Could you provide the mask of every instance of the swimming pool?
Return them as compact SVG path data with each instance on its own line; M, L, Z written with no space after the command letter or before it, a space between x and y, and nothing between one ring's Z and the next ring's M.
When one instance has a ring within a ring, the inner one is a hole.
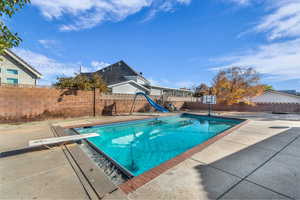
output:
M224 131L242 122L242 120L209 117L205 116L186 114L183 114L174 116L127 122L81 128L75 129L80 133L90 133L95 132L101 135L87 140L108 156L133 176L137 176L186 151L202 143Z

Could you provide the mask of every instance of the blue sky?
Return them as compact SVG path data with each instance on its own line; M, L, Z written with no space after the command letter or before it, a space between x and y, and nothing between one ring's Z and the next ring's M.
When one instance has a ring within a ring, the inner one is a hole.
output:
M190 87L198 85L202 82L209 84L219 68L231 66L251 66L257 69L263 76L263 82L273 85L277 89L299 89L300 83L300 4L299 0L71 0L49 0L45 1L37 0L31 0L31 4L17 13L15 17L6 23L23 38L23 43L14 51L45 75L39 84L50 84L54 82L57 76L69 76L79 71L79 66L82 65L84 71L94 71L112 63L123 60L138 71L143 72L144 76L157 85L173 87Z

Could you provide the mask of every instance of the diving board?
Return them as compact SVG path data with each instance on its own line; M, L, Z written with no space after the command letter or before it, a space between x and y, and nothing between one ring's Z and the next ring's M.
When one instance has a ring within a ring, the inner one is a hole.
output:
M74 142L80 140L88 138L100 136L99 135L98 133L89 133L87 134L75 135L59 137L49 138L34 140L30 140L29 143L29 147L33 147L42 146L52 145L62 143Z

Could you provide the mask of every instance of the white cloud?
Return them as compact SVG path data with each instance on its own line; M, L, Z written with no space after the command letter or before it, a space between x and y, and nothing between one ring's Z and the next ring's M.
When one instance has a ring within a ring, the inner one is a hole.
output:
M49 19L58 18L62 16L63 14L67 13L74 14L90 9L94 6L95 1L91 0L74 0L70 1L62 0L56 0L46 1L36 0L32 0L31 3L36 6L40 9L43 15Z
M64 76L73 76L76 74L74 73L79 73L80 67L80 62L68 63L61 62L49 57L42 54L31 51L31 50L19 48L16 48L12 50L19 56L27 62L33 67L41 73L42 73L43 77L39 82L39 83L43 85L47 85L51 84L55 82L57 77ZM92 62L91 66L85 67L83 67L83 71L86 72L94 71L102 64L103 66L108 63L102 62Z
M159 80L151 78L146 79L149 81L150 81L151 85L164 87L177 88L191 88L196 85L196 83L192 81L181 81L175 82L177 81L171 81L167 79L159 79Z
M110 65L111 64L101 61L92 61L91 63L91 67L93 67L93 71L96 71L101 69Z
M54 40L40 39L42 40L38 40L38 41L43 47L48 49L53 47L57 45L59 43L55 40Z
M240 5L247 5L252 1L250 0L229 0L231 2L236 3ZM227 1L228 1L228 0L227 0Z
M179 88L191 88L196 85L196 83L192 81L180 81L176 83L175 82L175 86Z
M79 66L77 64L71 63L62 63L54 59L48 57L42 54L36 53L29 50L20 48L13 49L15 53L31 65L37 70L44 75L40 83L43 84L51 84L55 82L57 76L71 76L75 74L79 70Z
M221 67L242 66L250 66L255 68L260 73L268 75L272 80L276 80L280 81L285 80L300 79L300 64L299 60L300 56L300 39L290 40L292 41L281 42L259 46L260 47L245 52L241 54L215 59L215 62L224 63Z
M160 82L159 81L152 78L148 78L147 80L149 81L151 85L155 85L156 86L160 85Z
M146 79L153 85L157 86L170 87L171 84L172 86L172 82L166 79L154 79L151 77Z
M268 39L271 40L283 38L288 37L295 37L300 36L300 1L298 0L286 0L282 1L276 0L273 3L273 7L271 12L265 16L262 20L254 29L258 32L267 32L268 34Z
M300 79L300 64L299 60L300 56L300 0L267 0L263 1L255 0L244 1L240 0L228 0L240 4L244 4L244 5L256 2L265 3L266 8L266 12L259 22L253 27L251 31L257 33L264 33L268 42L267 44L261 45L255 48L249 49L241 53L233 53L233 55L215 59L218 64L222 63L220 67L241 66L251 66L261 73L267 76L268 80L277 81ZM280 41L275 39L281 39Z
M264 3L266 7L266 13L264 16L251 31L266 33L268 40L272 40L284 38L289 37L296 37L300 36L300 0L263 0L265 1L259 0L224 0L222 1L233 2L239 5L248 5L252 3ZM250 31L245 31L248 32Z
M156 0L158 1L153 1L152 7L145 19L144 18L143 22L148 21L152 19L156 16L157 13L162 12L174 12L175 10L176 5L189 5L191 2L191 0Z
M34 67L44 75L48 75L63 74L67 76L73 75L75 71L74 70L74 65L72 64L71 66L67 64L63 63L61 63L42 54L36 53L32 51L25 49L18 48L14 49L15 53Z
M56 0L46 1L36 0L32 0L32 4L40 9L42 13L46 18L50 20L59 19L65 16L72 17L73 22L69 24L65 24L60 27L60 30L64 31L68 31L86 29L91 28L105 21L120 21L124 19L130 15L134 14L138 12L144 8L150 8L150 12L152 17L159 11L170 12L177 5L188 5L192 0L71 0Z

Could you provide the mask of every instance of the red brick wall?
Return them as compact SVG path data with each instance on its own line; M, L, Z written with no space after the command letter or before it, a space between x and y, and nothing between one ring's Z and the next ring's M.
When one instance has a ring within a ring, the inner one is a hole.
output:
M89 116L93 116L94 112L94 91L63 91L52 88L36 88L4 87L0 87L0 121L5 122L9 122L39 120L50 118L70 117ZM117 113L126 113L130 112L134 97L134 95L103 95L96 91L95 96L95 115L109 115ZM145 99L142 97L137 97L133 112L139 112L148 111L152 109ZM183 105L183 101L177 101L175 105L179 106ZM151 97L155 99L159 97Z
M232 106L224 105L213 105L213 109L217 111L226 111L255 112L279 112L296 113L300 113L300 104L258 104L254 106L243 104L240 104L236 105L230 105ZM193 110L204 110L208 109L208 105L197 102L186 102L184 105L185 108Z

